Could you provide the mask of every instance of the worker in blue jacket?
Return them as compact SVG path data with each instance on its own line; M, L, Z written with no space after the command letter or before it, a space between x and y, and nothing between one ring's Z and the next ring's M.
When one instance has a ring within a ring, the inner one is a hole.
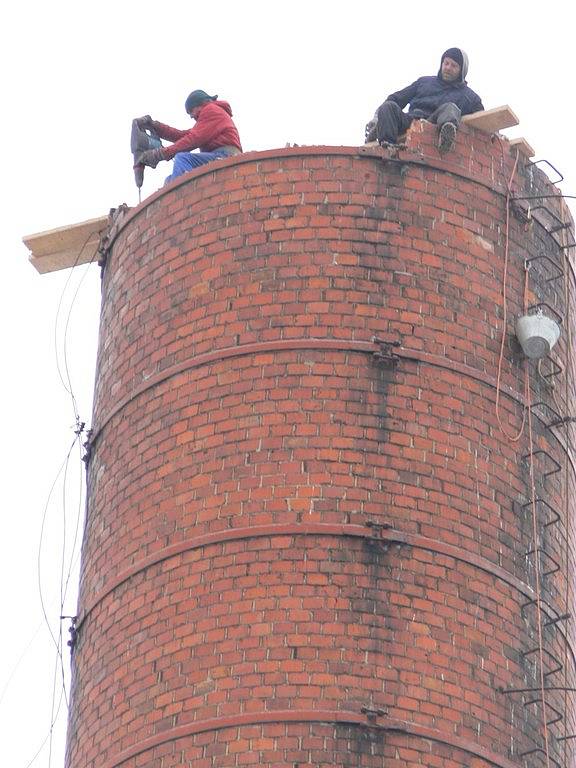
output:
M467 84L465 80L468 68L468 57L461 48L449 48L442 54L440 68L436 76L426 76L420 78L407 87L388 96L386 100L377 110L374 117L366 126L366 142L377 140L382 145L397 145L399 135L405 132L414 119L425 119L438 125L439 134L438 147L441 152L446 152L452 148L461 116L483 110L481 99ZM409 104L408 112L402 111Z

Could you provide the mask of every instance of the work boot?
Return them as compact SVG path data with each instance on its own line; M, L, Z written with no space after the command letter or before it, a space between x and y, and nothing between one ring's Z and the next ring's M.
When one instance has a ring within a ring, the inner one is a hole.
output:
M440 129L438 139L438 148L440 153L445 153L451 150L454 145L457 129L455 124L450 122L445 122Z
M391 150L395 150L397 151L406 148L406 144L402 142L390 142L385 140L381 140L377 143L381 146L380 147Z
M377 140L377 119L373 119L368 122L365 128L365 143L369 143L373 142Z

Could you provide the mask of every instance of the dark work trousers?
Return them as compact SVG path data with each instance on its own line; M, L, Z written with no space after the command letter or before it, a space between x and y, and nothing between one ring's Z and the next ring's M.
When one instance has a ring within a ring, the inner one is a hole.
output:
M403 134L408 129L413 119L424 119L437 124L440 129L444 123L449 122L459 125L461 116L461 111L455 104L450 102L442 104L431 114L427 117L417 112L410 114L404 113L394 101L386 101L377 109L377 138L379 142L397 143L399 135Z

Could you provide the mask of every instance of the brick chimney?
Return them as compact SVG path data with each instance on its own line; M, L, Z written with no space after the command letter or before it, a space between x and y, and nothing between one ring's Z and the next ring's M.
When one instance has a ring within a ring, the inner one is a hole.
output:
M465 768L572 765L575 744L574 559L573 361L574 275L568 256L573 225L560 194L541 170L499 137L462 125L454 152L439 156L433 125L415 122L403 150L368 147L299 147L245 154L206 166L165 187L124 216L110 234L104 274L99 355L88 472L89 485L67 759L67 768L214 768L323 766ZM550 356L539 363L526 360L513 334L516 316L540 309L559 320L563 334Z

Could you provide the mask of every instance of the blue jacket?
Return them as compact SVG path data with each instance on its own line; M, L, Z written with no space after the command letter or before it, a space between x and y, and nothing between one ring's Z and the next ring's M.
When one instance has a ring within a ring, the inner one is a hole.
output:
M464 82L446 82L438 76L425 76L420 78L407 87L388 96L386 100L393 101L403 109L409 104L410 105L408 113L413 116L427 118L441 105L448 102L452 102L460 108L462 115L470 114L484 109L480 97Z

